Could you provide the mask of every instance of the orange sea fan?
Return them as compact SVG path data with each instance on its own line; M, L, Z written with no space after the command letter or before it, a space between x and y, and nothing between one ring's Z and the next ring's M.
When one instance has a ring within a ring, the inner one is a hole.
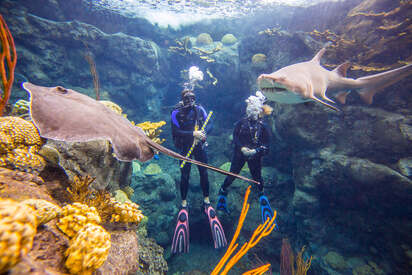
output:
M17 56L14 41L12 36L4 19L2 15L0 15L0 32L1 46L2 50L0 54L0 72L2 80L3 86L3 93L2 97L0 101L0 116L2 115L5 107L10 97L11 89L13 84L14 78L14 71L17 61ZM6 67L5 61L8 63ZM8 70L8 73L5 71Z

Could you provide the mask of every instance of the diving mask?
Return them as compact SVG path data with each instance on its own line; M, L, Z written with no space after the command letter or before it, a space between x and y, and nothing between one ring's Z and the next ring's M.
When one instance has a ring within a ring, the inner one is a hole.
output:
M194 93L190 92L185 94L182 100L183 102L183 106L186 107L191 107L195 105L195 97Z

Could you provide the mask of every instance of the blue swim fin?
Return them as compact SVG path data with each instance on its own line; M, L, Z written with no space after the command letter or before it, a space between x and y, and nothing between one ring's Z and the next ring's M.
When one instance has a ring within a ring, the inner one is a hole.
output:
M272 219L273 215L273 212L270 206L268 198L264 195L261 195L259 198L261 213L262 221L262 225L268 219Z
M227 199L226 195L220 194L218 197L218 201L217 203L216 210L224 211L225 212L229 214L230 213L227 207Z
M182 207L178 214L177 223L172 241L171 252L173 254L184 253L188 253L189 251L189 223L188 216L189 218L187 207Z

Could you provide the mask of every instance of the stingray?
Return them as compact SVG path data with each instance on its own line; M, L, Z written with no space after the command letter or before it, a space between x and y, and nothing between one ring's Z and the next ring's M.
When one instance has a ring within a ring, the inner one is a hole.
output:
M28 82L23 82L23 88L30 93L30 115L41 136L45 138L67 142L85 142L93 140L109 140L112 145L115 156L118 160L129 162L135 160L143 162L150 160L154 156L154 152L158 151L173 158L186 161L194 164L199 165L223 174L233 176L251 182L258 184L258 182L239 175L209 165L183 156L153 141L145 135L142 129L134 125L126 118L118 114L99 102L90 97L73 90L59 86L53 87L48 87L38 86Z

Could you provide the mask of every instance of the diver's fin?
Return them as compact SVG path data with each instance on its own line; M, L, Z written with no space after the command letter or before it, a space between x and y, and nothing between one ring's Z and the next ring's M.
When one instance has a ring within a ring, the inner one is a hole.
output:
M172 254L182 253L186 253L189 252L189 227L188 212L187 207L182 207L178 214L177 220L177 224L175 230L172 242L171 251Z
M227 199L226 195L222 194L221 193L218 197L218 201L217 203L216 210L224 211L225 212L229 214L230 213L227 206Z
M270 206L268 198L264 195L261 195L259 198L261 213L262 220L262 224L264 224L267 219L271 220L274 214Z
M227 242L223 228L216 214L216 212L210 204L206 203L204 203L204 211L208 218L210 226L215 248L218 249L225 247L227 244Z

